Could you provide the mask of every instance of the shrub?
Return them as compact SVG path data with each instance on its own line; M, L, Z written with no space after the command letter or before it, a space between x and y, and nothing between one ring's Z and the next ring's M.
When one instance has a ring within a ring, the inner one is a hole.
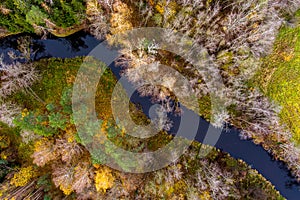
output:
M34 172L35 174L34 168L31 166L27 166L29 167L25 167L21 168L19 172L15 173L13 178L12 178L10 183L16 186L16 187L20 186L24 186L35 176Z

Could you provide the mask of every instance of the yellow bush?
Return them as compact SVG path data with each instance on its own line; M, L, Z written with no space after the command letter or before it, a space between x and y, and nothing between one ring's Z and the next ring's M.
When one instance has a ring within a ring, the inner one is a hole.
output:
M200 196L200 199L205 200L211 200L212 199L210 195L209 191L207 191L203 192Z
M22 112L21 114L23 119L25 117L28 115L29 115L29 112L26 107Z
M27 166L29 167L24 167L18 172L14 174L14 176L10 182L12 184L16 186L16 187L21 186L25 186L34 176L34 172L35 174L34 168L31 166Z
M156 10L161 14L165 13L164 12L164 8L163 5L159 2L155 7Z
M178 6L176 2L173 1L168 3L168 5L166 1L161 1L163 2L158 2L156 6L155 7L156 11L159 12L163 16L167 9L167 11L168 11L170 15L169 18L174 16L175 15L177 11L176 10Z
M87 2L87 6L86 13L89 17L90 16L96 15L101 13L101 6L97 0L89 0Z
M112 34L116 34L124 32L124 31L132 29L133 26L130 20L132 16L132 12L128 6L124 3L120 2L116 2L113 6L114 10L114 13L112 13L110 21L111 25L111 32Z
M60 190L62 190L64 194L68 196L69 195L73 192L72 186L70 184L68 187L64 187L64 185L60 185Z
M95 184L97 191L101 191L105 193L107 189L111 188L113 186L115 178L114 177L112 174L110 169L106 167L103 167L103 168L96 171L95 182Z

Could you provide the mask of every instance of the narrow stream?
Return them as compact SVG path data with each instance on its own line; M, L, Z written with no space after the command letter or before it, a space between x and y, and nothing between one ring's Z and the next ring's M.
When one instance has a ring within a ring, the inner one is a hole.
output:
M259 145L255 145L251 140L241 140L239 137L239 131L233 128L231 128L229 132L222 132L221 136L215 146L223 151L228 153L233 157L237 159L242 159L261 174L273 184L278 191L287 199L300 199L300 184L296 182L296 178L292 177L289 171L283 162L274 160L270 154ZM41 40L37 38L33 38L33 42L32 49L35 53L31 55L31 60L38 60L44 58L72 58L78 56L84 56L88 55L90 51L101 42L97 40L92 36L84 32L80 32L65 38L57 38L52 36L45 40ZM20 35L15 36L10 36L0 40L0 55L3 54L6 61L8 61L8 52L13 50L18 56L17 40ZM145 97L140 97L136 92L131 98L132 103L140 104L145 114L149 116L149 109L153 104L149 98ZM195 140L202 142L209 126L209 123L200 117L199 127ZM172 128L171 132L175 132L178 124L180 123L180 117L172 115L170 115L171 120L173 121L175 126ZM120 79L120 69L112 64L108 67L110 67L117 78ZM197 114L191 112L181 105L184 113L188 112L193 115L192 118L199 118ZM107 54L110 51L104 49L103 55Z

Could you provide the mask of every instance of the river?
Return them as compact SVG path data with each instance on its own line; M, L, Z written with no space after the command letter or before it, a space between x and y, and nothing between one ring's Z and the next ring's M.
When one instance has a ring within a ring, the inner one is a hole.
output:
M233 127L227 132L223 131L215 147L220 149L225 152L229 153L234 158L243 160L249 165L256 170L272 183L275 187L285 198L295 200L300 199L300 185L290 173L286 166L283 162L274 160L272 156L260 145L256 145L250 140L241 140L239 136L239 131ZM98 45L101 42L85 32L79 32L65 38L57 38L53 36L49 36L47 40L41 40L35 36L31 36L33 37L31 50L35 53L31 55L31 60L38 60L44 58L72 58L78 56L85 56L89 54L92 49ZM13 51L18 55L17 40L20 35L15 35L4 38L0 40L0 55L3 54L5 60L8 60L8 51ZM131 98L132 103L140 104L145 114L149 116L149 109L153 104L149 98L145 97L140 97L136 92ZM195 140L202 142L207 130L209 126L209 123L200 117L199 128ZM176 132L176 124L178 124L180 120L179 116L170 115L171 120L174 122L174 126L171 131ZM120 69L113 64L108 67L110 67L117 78L120 79ZM188 111L185 107L181 105L181 108L186 112L193 115L194 118L199 118L197 114ZM109 51L104 49L104 56Z

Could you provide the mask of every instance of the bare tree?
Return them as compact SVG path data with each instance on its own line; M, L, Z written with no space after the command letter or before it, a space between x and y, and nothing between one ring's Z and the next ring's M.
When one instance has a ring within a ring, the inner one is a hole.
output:
M74 165L68 165L62 164L64 165L57 164L59 165L53 164L53 177L52 179L56 187L58 187L67 195L68 195L73 191L75 191L80 194L81 193L86 189L90 187L91 187L93 175L92 169L89 163L85 162L79 162L78 164Z
M82 193L84 190L85 189L90 187L92 182L92 181L91 177L93 173L91 169L90 164L86 162L80 162L75 168L74 181L72 185L72 187L76 192L77 193Z
M16 62L12 64L8 64L4 63L3 59L3 55L1 58L0 56L0 70L1 76L0 78L1 82L0 95L3 99L4 98L20 90L33 92L30 87L35 81L39 79L39 75L37 71L33 66L32 64L23 64L19 62Z
M62 161L68 163L72 163L70 162L74 159L76 159L83 153L83 149L78 143L74 142L68 142L67 140L63 139L56 139L56 143L54 149L55 147L56 152L60 154L61 156Z
M43 166L49 163L49 162L57 159L58 155L55 151L53 144L53 141L49 140L45 138L43 138L38 141L36 141L33 156L32 154L33 162L33 163L39 166Z
M17 105L13 103L9 102L3 102L5 103L0 103L0 121L1 121L9 125L10 126L14 126L13 121L16 116L21 113L21 108Z
M101 4L97 1L93 0L88 0L87 3L87 17L90 23L89 28L90 31L92 35L93 35L98 39L104 39L109 30L109 26L108 21L106 14L109 15L108 13L104 14L106 13L102 10Z

